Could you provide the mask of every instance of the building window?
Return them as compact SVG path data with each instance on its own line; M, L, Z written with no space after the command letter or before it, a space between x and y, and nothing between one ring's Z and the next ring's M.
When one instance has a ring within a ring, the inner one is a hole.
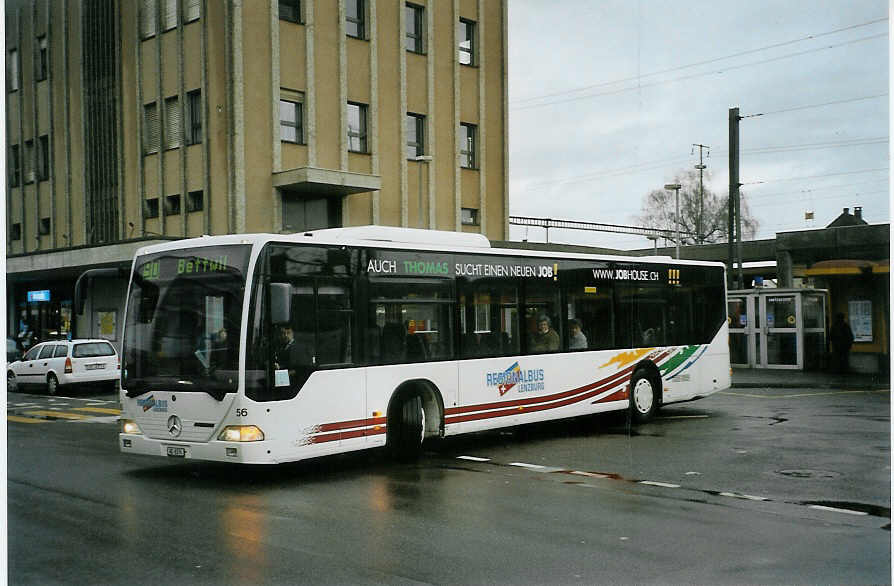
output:
M425 52L424 39L425 22L424 17L424 7L417 5L408 3L405 7L406 33L406 50L420 54Z
M19 54L17 49L11 49L9 52L9 91L17 91L19 88Z
M348 117L348 150L352 152L367 153L367 105L349 102L347 111Z
M183 17L185 24L199 19L201 15L201 0L182 0L183 4Z
M179 102L178 96L173 96L165 99L165 122L164 145L165 149L170 149L179 147L181 143L181 122Z
M46 235L50 234L51 224L51 219L48 217L44 218L41 218L39 222L39 235Z
M11 226L10 239L14 241L21 240L21 223L13 223Z
M38 164L37 173L38 171L38 179L42 181L49 179L49 149L48 136L44 135L39 137Z
M162 30L167 31L176 28L178 20L177 17L177 0L161 0L162 4Z
M279 104L280 110L280 141L304 144L303 131L303 105L300 101L284 100L280 100Z
M279 19L288 21L290 22L299 23L303 22L301 16L301 0L279 0L278 4L279 8Z
M365 0L346 0L346 32L348 36L360 39L365 39L365 17L366 11Z
M144 154L157 153L160 146L160 131L157 104L154 102L144 105L143 130Z
M408 113L406 117L406 124L407 146L406 154L407 158L411 159L425 154L424 127L425 129L425 116L423 115Z
M187 212L193 212L202 211L204 208L203 191L199 190L197 191L192 191L188 193L187 202L186 201L187 208Z
M479 225L479 210L474 208L461 208L461 223L464 225Z
M19 145L11 145L9 153L9 187L15 187L19 186L21 179L21 162L20 149Z
M25 184L33 183L36 179L35 173L34 144L33 140L27 140L25 143L24 179Z
M47 38L45 35L37 37L38 55L35 64L35 77L36 81L42 81L47 79L48 71L48 51Z
M460 128L460 163L461 167L473 169L477 167L477 126L472 124L461 123Z
M159 215L159 203L158 198L151 198L144 201L144 214L146 218L157 218Z
M181 212L181 199L179 194L166 196L165 201L164 211L166 216L171 215L179 215Z
M458 55L459 63L467 65L476 65L476 45L475 41L476 23L473 21L465 19L460 19L460 23Z
M201 90L195 90L187 93L186 124L186 144L190 145L202 143L202 105Z
M158 0L142 0L141 5L140 19L141 27L141 35L144 39L155 35L157 31L158 5Z

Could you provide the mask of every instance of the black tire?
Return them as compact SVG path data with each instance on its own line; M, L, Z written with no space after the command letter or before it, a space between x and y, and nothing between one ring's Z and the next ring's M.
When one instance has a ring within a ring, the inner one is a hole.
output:
M653 419L660 405L660 386L652 376L645 370L639 370L634 373L630 383L630 409L634 422L639 423L644 423Z
M19 387L15 374L10 370L7 375L7 392L19 392Z
M417 395L403 397L393 411L393 415L388 419L389 439L389 448L395 457L402 460L413 459L421 455L425 423L425 415L421 398Z
M47 378L47 394L53 396L57 394L59 387L58 380L54 374L50 373Z

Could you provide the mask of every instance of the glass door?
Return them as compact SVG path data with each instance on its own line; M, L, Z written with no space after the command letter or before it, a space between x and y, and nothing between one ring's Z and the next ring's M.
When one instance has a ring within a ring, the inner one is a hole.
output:
M798 369L803 367L803 354L799 341L799 325L801 321L801 299L799 294L778 294L760 297L760 313L763 318L760 329L760 366L765 368Z
M746 367L750 366L749 353L748 327L749 323L747 308L752 297L732 297L728 299L729 346L731 366Z

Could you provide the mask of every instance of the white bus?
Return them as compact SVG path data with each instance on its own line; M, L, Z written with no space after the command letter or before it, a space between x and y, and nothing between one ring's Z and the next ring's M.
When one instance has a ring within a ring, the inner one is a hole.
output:
M205 237L142 247L134 259L127 303L122 362L120 450L125 453L246 463L277 463L386 445L400 455L417 454L424 439L628 408L636 421L649 420L661 405L700 398L730 386L724 264L717 263L497 249L481 235L381 227L324 229L295 235L258 234Z

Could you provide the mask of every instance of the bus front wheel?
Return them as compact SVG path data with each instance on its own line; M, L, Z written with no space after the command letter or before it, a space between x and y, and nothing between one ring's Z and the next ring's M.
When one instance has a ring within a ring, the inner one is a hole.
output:
M421 453L425 427L425 414L421 397L418 395L404 396L388 420L389 438L389 445L393 454L400 459L406 459L418 457Z
M643 370L636 371L631 379L630 388L630 409L636 423L643 423L652 419L655 415L659 406L659 387L647 371Z

